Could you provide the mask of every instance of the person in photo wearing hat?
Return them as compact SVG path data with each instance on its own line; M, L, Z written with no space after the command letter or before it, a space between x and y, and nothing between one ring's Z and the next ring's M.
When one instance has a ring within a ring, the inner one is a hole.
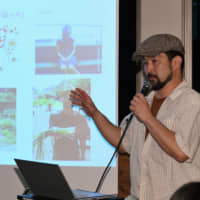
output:
M169 34L156 34L143 41L137 48L132 57L135 62L141 65L145 79L150 80L152 84L152 92L146 97L141 93L137 93L130 102L130 107L131 114L126 116L119 127L113 124L100 112L86 92L78 88L72 91L70 96L72 100L72 104L79 105L93 120L103 136L111 144L116 147L131 115L134 115L120 147L120 151L130 153L130 167L131 193L125 200L168 200L170 197L179 187L188 182L200 180L200 155L200 95L188 86L183 76L184 66L184 48L182 42L176 36Z

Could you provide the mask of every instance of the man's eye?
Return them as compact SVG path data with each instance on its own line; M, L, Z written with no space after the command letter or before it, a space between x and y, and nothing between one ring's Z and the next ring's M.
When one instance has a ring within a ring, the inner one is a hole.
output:
M154 60L153 58L152 63L157 63L159 61L155 59Z

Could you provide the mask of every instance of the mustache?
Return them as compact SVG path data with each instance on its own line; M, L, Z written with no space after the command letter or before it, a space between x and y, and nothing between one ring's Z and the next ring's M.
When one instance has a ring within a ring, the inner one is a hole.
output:
M154 78L158 79L158 77L157 76L152 74L148 74L147 76L148 80L150 78Z

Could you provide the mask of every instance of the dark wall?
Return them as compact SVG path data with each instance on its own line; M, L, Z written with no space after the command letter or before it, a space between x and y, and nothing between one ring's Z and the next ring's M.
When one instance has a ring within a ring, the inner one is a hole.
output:
M193 16L191 17L193 18L192 27L193 28L192 35L193 40L192 47L193 47L192 52L193 50L192 59L192 83L193 88L199 92L200 92L200 80L199 76L200 72L200 58L199 54L200 50L200 1L198 0L193 0L192 9Z
M135 51L136 43L136 1L132 0L119 0L119 123L123 118L123 117L129 113L129 103L135 93L136 89L136 70L135 63L131 61L131 57L133 52Z
M132 0L119 0L119 123L125 115L129 113L129 103L136 91L136 68L135 64L131 60L131 54L135 51L136 45L136 1ZM200 58L199 54L200 50L200 0L193 0L193 23L192 21L193 31L192 35L193 39L193 59L192 57L193 62L192 73L193 75L192 80L193 84L193 88L199 92L200 92L200 80L199 76L200 72Z

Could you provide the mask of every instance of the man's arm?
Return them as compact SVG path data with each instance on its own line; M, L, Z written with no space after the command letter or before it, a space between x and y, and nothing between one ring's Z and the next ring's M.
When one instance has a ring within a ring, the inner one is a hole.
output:
M91 117L95 123L97 127L103 136L109 143L115 147L116 147L119 142L121 135L121 128L113 124L99 111L95 105L92 100L85 91L79 88L76 88L76 90L72 90L70 96L71 100L73 105L77 105L81 107L87 115ZM125 152L125 151L121 145L119 151L121 152Z
M137 94L131 102L130 109L133 111L137 118L143 122L149 131L152 136L157 142L161 147L167 153L178 161L183 162L188 159L188 157L181 149L178 145L175 138L175 133L166 127L158 120L153 116L150 110L150 108L145 98L142 94Z

